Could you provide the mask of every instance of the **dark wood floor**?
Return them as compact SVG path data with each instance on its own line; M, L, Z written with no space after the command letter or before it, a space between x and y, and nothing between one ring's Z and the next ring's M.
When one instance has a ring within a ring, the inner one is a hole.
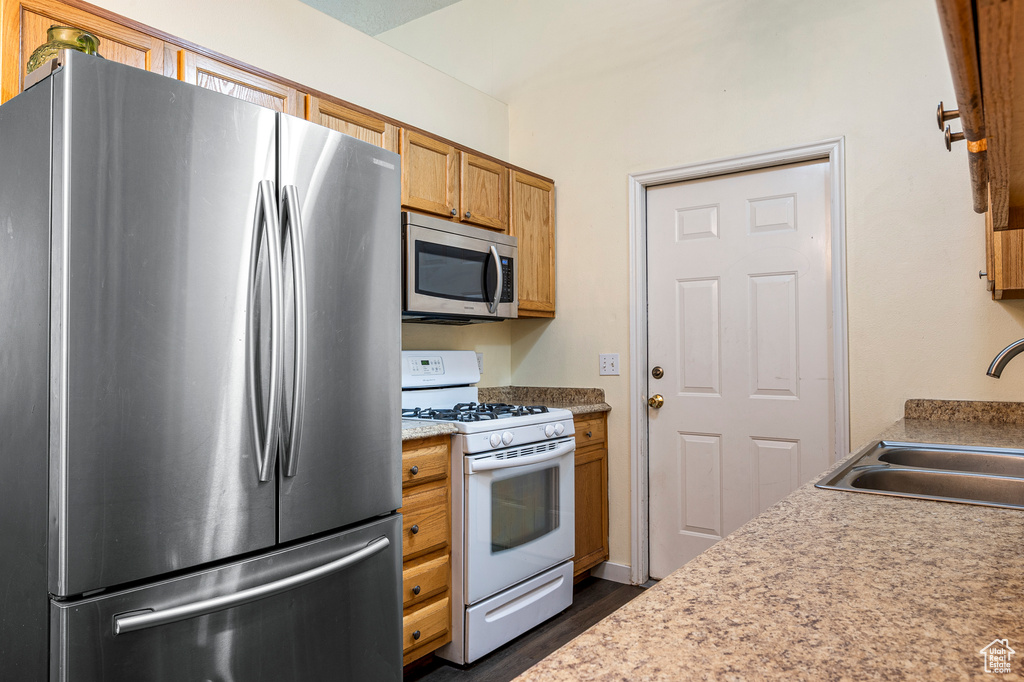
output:
M501 682L511 680L615 610L643 592L644 588L589 577L575 586L572 607L487 656L463 668L429 656L406 670L404 681L445 682L449 681L468 682L480 681Z

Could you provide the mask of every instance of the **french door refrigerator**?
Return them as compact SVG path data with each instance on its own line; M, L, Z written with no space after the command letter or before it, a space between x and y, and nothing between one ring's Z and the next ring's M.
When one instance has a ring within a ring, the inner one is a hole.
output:
M0 107L0 577L0 678L32 680L383 680L401 677L400 402L400 191L399 156L333 131L211 91L79 53L68 53L60 70Z

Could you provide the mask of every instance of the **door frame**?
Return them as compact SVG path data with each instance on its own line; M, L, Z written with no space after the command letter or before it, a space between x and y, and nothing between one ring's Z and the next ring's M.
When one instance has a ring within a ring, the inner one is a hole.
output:
M830 276L832 287L832 326L835 435L832 456L833 463L850 455L849 380L846 272L845 187L845 137L838 137L804 145L632 174L628 175L630 228L630 389L631 491L631 583L640 585L649 579L649 514L647 382L648 349L647 316L647 235L646 190L656 185L711 177L808 161L828 160L830 173Z

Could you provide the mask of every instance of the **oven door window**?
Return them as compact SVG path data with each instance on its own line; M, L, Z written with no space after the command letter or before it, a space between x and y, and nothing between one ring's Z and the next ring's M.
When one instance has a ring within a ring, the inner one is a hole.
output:
M559 468L555 466L491 482L491 554L497 554L522 546L559 528Z
M487 302L494 298L492 294L497 283L487 281L496 279L496 275L489 273L492 258L489 252L472 250L426 241L417 241L415 247L415 289L417 293L445 299L474 302Z

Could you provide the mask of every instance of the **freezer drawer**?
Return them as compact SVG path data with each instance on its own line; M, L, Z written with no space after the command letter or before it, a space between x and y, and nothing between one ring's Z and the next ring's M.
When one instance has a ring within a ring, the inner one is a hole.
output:
M350 531L244 561L147 586L72 603L51 602L51 681L102 682L207 680L249 682L292 680L401 680L402 664L400 578L401 574L400 515L393 515ZM288 585L335 561L344 564L295 587ZM256 599L233 607L223 603L249 595ZM270 596L259 596L260 590L276 589ZM146 622L152 619L167 619L165 624Z

